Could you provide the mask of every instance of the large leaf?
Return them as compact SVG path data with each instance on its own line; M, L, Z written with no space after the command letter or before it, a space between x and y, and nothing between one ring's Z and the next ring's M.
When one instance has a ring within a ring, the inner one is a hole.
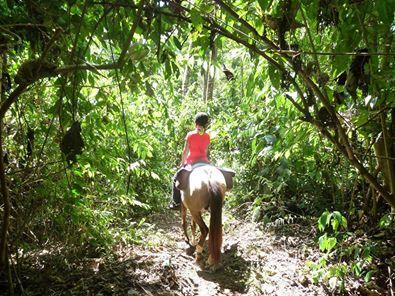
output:
M196 29L197 31L201 31L203 28L203 19L200 14L200 13L197 9L193 8L190 13L191 15L191 20L193 25Z

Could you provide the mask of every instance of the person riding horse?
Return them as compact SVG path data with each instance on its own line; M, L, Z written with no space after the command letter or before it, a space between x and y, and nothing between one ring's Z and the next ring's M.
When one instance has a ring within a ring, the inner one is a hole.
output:
M210 143L210 137L206 130L208 124L209 118L207 114L203 112L198 112L195 117L195 130L189 132L185 139L185 146L184 146L181 164L181 169L188 165L192 165L198 163L205 163L209 164L210 162L208 158L208 147ZM171 209L179 209L181 201L181 195L180 190L176 188L174 181L179 171L178 171L173 179L173 188L172 201L169 207Z
M210 164L208 157L208 147L210 143L210 137L205 131L209 119L207 113L198 113L195 118L196 129L187 134L182 160L182 166L177 172L173 179L173 203L172 208L176 208L176 204L181 204L181 210L182 226L187 243L191 246L195 248L196 253L195 257L196 261L200 262L202 258L202 254L207 235L208 235L208 258L206 262L208 267L212 270L216 270L220 267L220 263L222 240L222 208L225 195L225 192L231 189L233 185L232 179L236 173L233 170L218 168ZM188 209L191 215L192 245L189 239L186 219ZM208 227L202 217L202 211L210 209L210 219ZM200 237L196 245L196 225L198 225L200 230Z

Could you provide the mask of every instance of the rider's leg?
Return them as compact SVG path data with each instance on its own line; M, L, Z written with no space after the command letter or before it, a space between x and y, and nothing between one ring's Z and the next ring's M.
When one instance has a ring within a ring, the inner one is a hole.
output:
M179 208L181 201L181 193L179 189L175 187L175 182L173 181L172 198L172 200L169 206L170 209L179 209Z

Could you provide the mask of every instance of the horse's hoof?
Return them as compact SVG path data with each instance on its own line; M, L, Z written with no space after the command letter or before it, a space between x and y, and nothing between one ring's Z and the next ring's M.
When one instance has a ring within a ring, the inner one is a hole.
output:
M221 263L217 263L217 264L208 265L208 267L206 264L205 272L210 273L214 273L218 271L223 269L224 267Z
M205 263L207 267L214 265L214 263L212 259L211 255L209 255L208 258Z
M193 256L193 254L195 251L195 247L193 246L191 246L186 249L186 254L189 256Z
M203 258L203 255L201 253L197 253L195 256L195 258L196 262L200 262Z

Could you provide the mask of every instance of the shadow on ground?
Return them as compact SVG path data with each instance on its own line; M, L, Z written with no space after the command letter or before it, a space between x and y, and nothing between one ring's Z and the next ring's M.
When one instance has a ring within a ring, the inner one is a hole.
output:
M221 269L216 272L212 273L204 270L197 272L199 276L207 281L216 282L219 286L220 290L229 290L233 292L243 293L247 291L247 282L249 278L250 268L250 262L246 261L239 255L238 248L238 244L233 244L226 249L221 258L223 266Z
M171 290L178 290L178 282L176 277L174 267L162 264L158 264L158 259L154 256L140 255L136 253L130 253L130 258L120 261L116 258L87 258L73 261L69 258L66 249L61 254L59 250L56 252L36 256L28 259L35 259L26 261L20 267L20 278L14 278L14 295L126 295L130 296L145 295L178 295ZM0 295L7 295L8 286L0 290ZM3 286L0 281L0 287Z

